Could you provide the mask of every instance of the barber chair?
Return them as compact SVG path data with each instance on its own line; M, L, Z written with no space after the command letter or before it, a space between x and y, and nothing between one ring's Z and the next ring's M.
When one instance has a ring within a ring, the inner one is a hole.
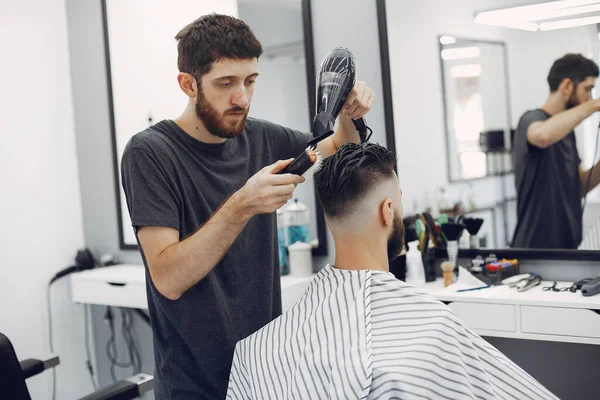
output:
M10 340L0 332L0 398L15 400L31 400L26 384L26 379L38 374L48 369L55 367L59 364L59 356L53 356L45 360L33 359L27 359L19 362ZM125 400L134 399L153 389L153 376L144 374L138 374L127 379L123 380L104 388L98 390L82 398L81 400Z

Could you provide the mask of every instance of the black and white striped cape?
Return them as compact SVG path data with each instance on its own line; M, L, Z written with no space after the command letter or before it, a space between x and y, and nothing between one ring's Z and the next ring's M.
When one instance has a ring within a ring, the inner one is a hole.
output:
M295 306L260 330L236 345L227 394L227 399L448 399L557 399L548 390L479 336L466 327L449 308L429 295L396 279L391 273L372 270L348 271L327 265L315 278Z

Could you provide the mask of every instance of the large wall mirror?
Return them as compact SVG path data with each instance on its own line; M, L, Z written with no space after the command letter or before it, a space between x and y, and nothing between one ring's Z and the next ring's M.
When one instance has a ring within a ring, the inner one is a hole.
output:
M260 76L250 110L250 116L267 120L309 133L315 106L315 67L313 51L310 0L236 0L177 0L169 2L138 0L103 0L105 39L113 131L113 153L120 233L120 245L122 249L137 249L137 243L131 224L120 179L120 163L123 150L131 136L160 120L177 117L184 108L187 100L177 85L176 44L174 36L182 27L200 16L214 12L235 16L247 22L263 45L264 52L259 61ZM314 244L313 255L327 255L327 238L323 213L316 198L312 179L299 186L295 193L296 199L308 207L311 217L311 238Z
M519 222L517 215L517 196L512 153L514 129L523 113L543 106L549 94L547 76L553 62L567 53L579 53L600 63L600 42L597 25L591 25L546 31L533 31L477 24L473 17L480 11L511 6L526 5L527 1L478 2L458 7L448 2L429 0L408 5L392 0L377 0L385 111L387 129L394 132L394 138L387 146L396 151L398 159L398 174L403 192L404 215L411 221L427 213L441 225L446 217L451 219L476 218L484 220L473 241L466 229L458 245L464 257L493 253L500 257L558 259L600 260L600 203L600 192L598 188L588 194L582 221L583 241L577 249L549 248L513 248L512 244L515 230ZM575 130L581 166L585 171L594 164L595 145L599 116L595 115L579 125ZM437 247L441 257L446 255L445 244L443 240Z
M507 72L506 47L504 43L460 38L449 35L440 35L439 39L447 144L448 176L450 182L481 178L510 171L510 145L510 107L508 91L509 86Z

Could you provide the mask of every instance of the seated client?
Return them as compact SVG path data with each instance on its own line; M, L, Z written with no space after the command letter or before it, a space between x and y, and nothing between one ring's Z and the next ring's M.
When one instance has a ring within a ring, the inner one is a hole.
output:
M404 243L400 185L394 169L394 155L379 144L351 144L343 145L336 154L324 160L323 168L315 175L317 192L335 242L335 264L326 266L318 273L301 298L292 308L236 346L227 395L231 399L556 399L552 394L528 374L463 324L447 306L427 294L396 279L388 270L389 260L400 254Z

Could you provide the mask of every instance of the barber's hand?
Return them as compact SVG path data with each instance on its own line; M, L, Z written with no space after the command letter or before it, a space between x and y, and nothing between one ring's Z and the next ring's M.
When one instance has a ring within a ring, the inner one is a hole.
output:
M349 95L341 111L340 116L352 119L358 119L366 115L369 111L375 99L375 96L372 90L362 81L357 81Z
M262 169L250 178L247 182L237 193L243 213L250 217L254 215L270 213L274 212L285 204L290 200L297 185L306 181L302 176L290 174L276 174L291 163L293 159L279 161Z
M589 100L590 105L592 106L593 112L599 112L600 110L600 98L597 98Z

